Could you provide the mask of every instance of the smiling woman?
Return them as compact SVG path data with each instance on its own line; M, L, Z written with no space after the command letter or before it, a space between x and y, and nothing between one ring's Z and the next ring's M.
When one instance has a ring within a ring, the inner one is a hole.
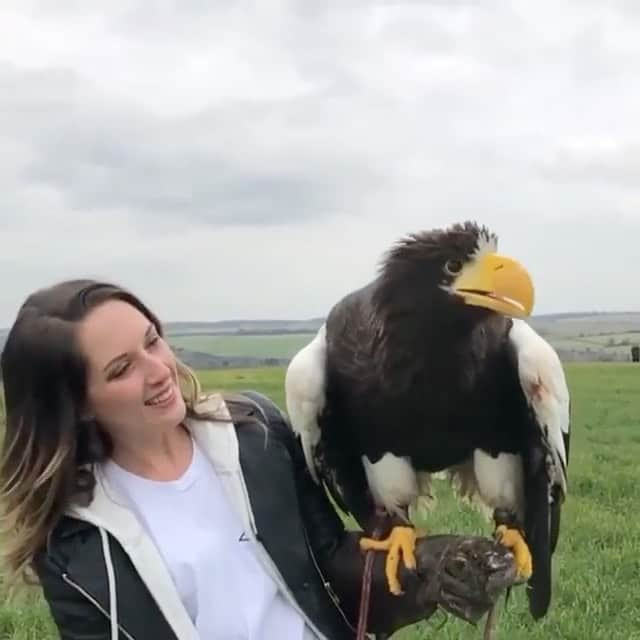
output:
M6 404L6 431L0 463L3 551L13 579L38 580L62 638L185 640L229 638L353 638L357 619L363 559L358 547L360 534L347 531L322 489L309 476L302 449L285 416L271 400L254 392L203 395L197 377L173 355L157 317L134 294L109 283L73 279L31 294L22 306L8 336L1 362ZM441 536L417 542L417 570L402 573L403 595L391 595L385 587L383 566L379 563L373 568L369 631L384 634L431 616L439 605L465 619L478 620L514 578L513 558L505 548L488 539Z
M189 369L173 358L167 344L160 339L161 329L158 319L134 296L116 287L88 281L70 281L32 295L25 303L9 335L3 352L2 365L6 400L7 426L1 470L7 522L21 535L13 537L3 546L11 568L28 578L28 563L36 546L41 543L69 500L87 501L96 482L87 465L114 457L126 456L131 444L143 440L157 420L158 407L146 406L145 401L158 382L181 384L181 393L175 393L173 413L165 423L177 425L187 403L192 409L200 394L199 382ZM163 432L157 429L156 438L162 438ZM127 369L135 374L125 376Z

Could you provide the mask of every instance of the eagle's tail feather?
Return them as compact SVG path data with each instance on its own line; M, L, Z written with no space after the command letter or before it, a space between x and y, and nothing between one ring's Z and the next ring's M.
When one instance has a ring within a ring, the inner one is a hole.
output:
M552 536L551 509L549 502L549 482L544 461L544 454L540 448L533 448L533 457L539 459L530 461L528 478L526 483L527 503L525 518L525 533L527 542L531 551L533 562L533 573L528 583L527 593L531 615L536 619L543 617L549 608L551 597L551 577Z

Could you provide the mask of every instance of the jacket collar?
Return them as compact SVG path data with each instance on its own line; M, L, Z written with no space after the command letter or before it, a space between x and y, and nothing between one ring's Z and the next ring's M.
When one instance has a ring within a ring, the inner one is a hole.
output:
M214 413L222 419L218 421L187 418L184 422L199 446L203 450L219 473L232 473L240 471L239 446L235 428L228 410L222 398L216 394L209 397L198 405L198 410Z

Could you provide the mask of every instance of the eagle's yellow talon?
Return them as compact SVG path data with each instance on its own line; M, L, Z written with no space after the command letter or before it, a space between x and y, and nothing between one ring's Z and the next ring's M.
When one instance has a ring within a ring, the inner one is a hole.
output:
M416 530L412 527L394 527L390 533L389 537L383 540L376 540L364 537L360 539L360 546L363 551L373 550L376 551L387 551L387 556L385 566L385 571L390 591L395 595L401 595L403 592L399 581L397 577L398 568L401 554L406 567L410 569L416 569L415 547L416 539Z
M518 576L521 580L526 581L531 577L533 570L532 556L526 543L519 531L515 529L509 529L504 524L497 527L495 532L497 540L502 544L513 551L515 558Z

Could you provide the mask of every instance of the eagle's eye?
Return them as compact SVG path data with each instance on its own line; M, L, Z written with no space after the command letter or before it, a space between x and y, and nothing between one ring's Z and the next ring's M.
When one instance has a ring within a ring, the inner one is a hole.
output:
M449 275L456 276L462 271L463 267L463 261L456 259L451 259L446 262L445 266L445 270Z

